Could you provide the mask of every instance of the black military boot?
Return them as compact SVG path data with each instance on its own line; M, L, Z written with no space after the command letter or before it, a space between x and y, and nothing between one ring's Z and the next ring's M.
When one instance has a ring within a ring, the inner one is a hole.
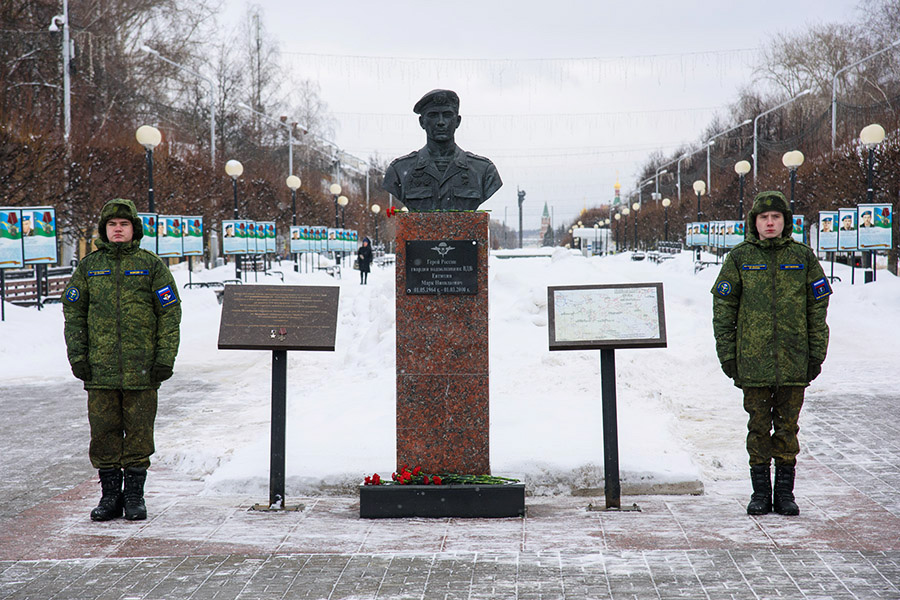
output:
M146 508L144 500L144 486L147 473L145 469L130 467L125 469L124 476L124 515L127 520L142 520L146 519Z
M108 521L122 516L124 503L122 488L123 482L123 476L122 469L101 469L98 471L102 490L102 496L97 507L92 510L90 516L93 521Z
M750 515L761 515L768 514L772 509L772 484L771 479L770 466L768 465L752 465L750 469L751 473L751 479L753 490L750 501L747 507L747 513Z
M799 508L795 501L793 492L795 475L795 466L776 465L775 470L774 503L774 508L775 512L781 515L789 515L791 516L799 514Z

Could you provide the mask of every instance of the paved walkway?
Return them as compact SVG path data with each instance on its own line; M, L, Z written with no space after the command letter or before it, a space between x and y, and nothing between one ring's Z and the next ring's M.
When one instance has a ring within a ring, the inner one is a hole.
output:
M798 468L797 496L802 515L792 518L774 515L752 518L744 514L749 482L705 482L704 496L623 496L623 504L638 503L642 512L587 512L587 503L603 504L603 498L528 497L526 518L489 520L438 519L360 520L356 497L295 498L305 506L301 512L271 514L246 510L261 498L203 496L201 484L172 471L154 469L148 488L148 521L92 523L87 516L97 500L98 486L84 456L83 394L75 384L4 389L0 406L0 599L78 599L461 598L703 598L900 599L900 405L894 396L810 399L801 420L804 450Z

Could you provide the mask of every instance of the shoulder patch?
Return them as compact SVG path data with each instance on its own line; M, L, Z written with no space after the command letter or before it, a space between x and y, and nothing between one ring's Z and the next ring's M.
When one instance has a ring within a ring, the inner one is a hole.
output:
M819 300L832 294L832 290L826 278L823 277L811 283L813 296L815 300Z
M65 292L65 299L71 303L77 302L80 298L80 292L77 287L72 286L68 288Z
M723 297L729 296L732 290L732 286L729 281L724 280L717 284L716 289L717 294Z
M166 285L155 292L157 295L162 307L166 307L178 303L178 297L172 289L170 285Z
M758 271L767 270L767 264L745 264L741 266L741 270L752 271Z

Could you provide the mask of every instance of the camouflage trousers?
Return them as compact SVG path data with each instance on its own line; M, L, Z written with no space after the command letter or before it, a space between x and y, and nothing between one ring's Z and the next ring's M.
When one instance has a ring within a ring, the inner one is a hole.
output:
M805 388L801 386L783 386L781 387L752 387L744 388L744 409L749 415L746 444L750 465L769 465L773 458L776 465L787 466L795 465L799 447L798 435L799 429L798 421L804 398Z
M154 452L154 426L157 409L157 389L137 390L121 390L93 389L88 391L88 413L91 435L89 457L94 468L99 469L126 468L131 467L146 469L150 464L149 458Z

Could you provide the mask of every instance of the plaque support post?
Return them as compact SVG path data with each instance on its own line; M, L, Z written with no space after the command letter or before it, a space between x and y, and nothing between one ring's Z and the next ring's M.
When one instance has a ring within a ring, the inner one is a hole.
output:
M604 453L604 490L607 509L617 509L621 508L617 428L616 391L615 368L615 349L601 349L601 386Z

